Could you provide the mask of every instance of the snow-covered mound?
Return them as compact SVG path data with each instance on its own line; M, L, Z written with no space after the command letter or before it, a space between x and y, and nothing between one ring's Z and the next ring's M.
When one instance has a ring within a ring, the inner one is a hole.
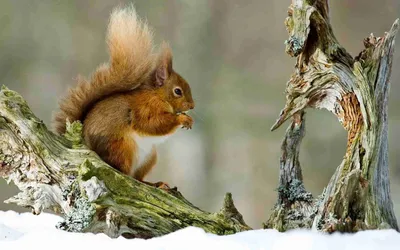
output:
M282 250L286 249L297 250L323 250L327 249L342 250L377 250L400 250L400 234L392 230L368 231L355 234L339 234L327 235L306 230L296 230L284 233L280 233L274 230L255 230L227 236L218 236L206 233L202 229L191 227L160 237L148 240L138 239L126 239L122 238L112 239L103 234L68 233L55 228L56 223L62 220L58 217L50 214L43 214L36 216L29 213L18 213L10 211L4 212L0 210L0 250L18 250L22 249L31 250L35 249L46 250L61 250L65 249L72 250L79 248L96 250L103 249L113 250L118 249L162 250L166 249L181 250L194 250L198 249L205 250L220 249L237 250L260 250L264 249L273 250Z

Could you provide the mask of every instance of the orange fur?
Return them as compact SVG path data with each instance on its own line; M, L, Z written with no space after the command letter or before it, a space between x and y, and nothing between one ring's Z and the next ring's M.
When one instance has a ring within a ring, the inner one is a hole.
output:
M143 181L144 177L149 173L156 163L157 161L157 153L155 148L153 148L151 154L151 155L147 161L141 167L134 171L134 178L138 180Z
M110 63L98 68L89 81L82 79L77 84L60 103L60 110L54 117L54 127L57 133L64 133L67 118L70 122L80 120L83 124L83 134L86 145L93 150L107 163L124 173L142 181L154 166L157 160L157 154L154 141L174 133L178 127L191 128L193 121L191 117L182 113L194 108L190 87L186 80L173 70L171 49L164 42L159 53L154 55L152 36L148 26L139 20L132 6L126 9L115 9L111 15L107 38L110 54ZM177 93L175 89L179 89L181 94Z
M79 77L76 88L70 89L68 95L60 101L60 111L54 115L54 124L55 130L59 133L65 133L66 118L71 121L82 120L87 112L95 102L115 93L125 92L136 88L148 80L155 67L156 56L153 52L153 38L149 27L138 18L134 8L131 6L125 9L115 8L111 14L107 35L107 41L110 57L110 62L99 66L92 76L90 80Z
M134 156L133 154L136 148L132 140L128 140L124 138L120 138L110 141L109 145L107 155L103 155L103 159L105 159L108 164L115 167L123 173L130 176L132 166L134 163ZM97 145L98 149L102 147L101 145Z

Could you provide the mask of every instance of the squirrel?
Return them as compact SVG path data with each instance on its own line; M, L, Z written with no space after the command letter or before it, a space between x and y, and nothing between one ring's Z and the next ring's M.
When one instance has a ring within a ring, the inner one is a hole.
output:
M164 41L156 53L155 49L152 31L148 25L138 17L132 4L127 8L117 7L111 12L107 32L106 40L109 52L109 62L98 67L89 80L79 76L75 87L69 89L68 94L59 101L59 109L53 116L53 126L56 133L63 134L66 130L66 122L80 121L83 125L83 137L85 145L99 155L102 160L121 172L141 182L164 189L169 189L168 184L162 182L152 183L144 181L145 177L155 165L157 161L157 155L156 146L176 131L179 127L191 129L194 121L186 112L195 107L190 86L184 78L173 69L171 47Z

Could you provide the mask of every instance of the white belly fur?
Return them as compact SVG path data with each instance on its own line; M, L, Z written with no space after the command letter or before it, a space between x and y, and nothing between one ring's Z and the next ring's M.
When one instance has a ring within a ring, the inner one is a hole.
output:
M168 139L169 135L165 136L141 136L135 133L133 133L132 137L134 140L137 146L136 159L136 163L132 170L139 168L146 162L148 158L151 154L153 147L164 142L167 138Z

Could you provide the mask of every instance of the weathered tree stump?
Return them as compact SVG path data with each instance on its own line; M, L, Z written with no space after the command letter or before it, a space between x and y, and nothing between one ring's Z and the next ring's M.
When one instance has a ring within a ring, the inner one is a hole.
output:
M390 193L388 170L388 123L387 119L388 99L392 61L394 50L394 39L399 27L398 19L393 25L390 31L382 37L370 36L364 40L365 49L355 58L351 57L336 39L329 21L328 0L292 0L285 23L290 36L286 43L286 51L289 55L297 57L295 71L286 87L286 104L272 130L276 129L290 117L295 116L292 125L288 130L282 148L279 195L275 211L265 226L283 230L300 227L312 227L326 232L341 231L351 232L368 229L387 228L399 229L394 213ZM342 162L331 179L320 200L313 202L303 186L298 158L298 151L304 122L297 116L306 108L326 109L336 115L348 133L347 150ZM301 187L294 195L291 190L294 185ZM303 223L293 223L294 219L301 219Z

